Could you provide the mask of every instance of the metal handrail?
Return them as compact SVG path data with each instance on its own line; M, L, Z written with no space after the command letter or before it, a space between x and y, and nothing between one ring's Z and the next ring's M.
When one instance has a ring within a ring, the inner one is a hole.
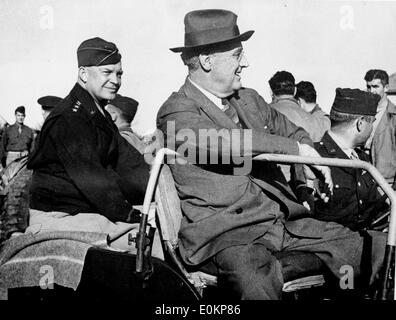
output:
M299 164L320 165L341 167L358 168L368 171L379 186L389 198L391 207L387 241L384 260L385 268L383 281L379 295L382 300L386 300L388 289L388 279L392 277L394 281L393 286L396 287L396 267L393 276L390 276L392 261L395 263L396 234L396 192L391 187L380 173L374 166L367 162L359 160L355 160L331 158L314 158L288 155L268 154L261 154L261 155L254 157L253 160L266 161L270 162L294 164ZM393 299L396 300L396 291L395 289Z
M364 169L370 173L373 178L389 198L390 199L391 209L389 228L389 234L387 243L390 245L396 246L396 193L387 182L380 173L374 166L367 162L359 160L355 160L331 158L314 158L288 155L268 154L262 154L253 158L253 160L257 160L264 161L281 163L296 164L323 165L327 166L344 167Z
M136 272L142 272L143 268L144 255L145 239L144 235L146 234L147 223L150 206L155 190L157 182L161 167L163 163L165 155L169 155L180 156L175 151L165 148L161 148L157 153L151 165L150 175L146 190L141 213L141 219L139 227L139 236L136 240L137 255L136 260ZM129 226L125 228L114 233L108 235L107 242L110 243L124 235L134 229L134 226Z
M390 200L390 206L391 206L385 262L385 273L383 287L385 292L379 293L383 299L386 295L388 277L391 267L392 257L395 257L396 239L396 192L390 186L376 168L372 165L364 161L358 160L352 160L332 158L321 158L295 156L291 155L269 154L261 154L253 158L252 160L291 164L297 164L320 165L340 167L358 168L368 171ZM142 212L142 217L139 230L141 236L145 234L148 216L148 214L162 164L166 155L171 155L180 158L184 158L175 151L165 148L161 148L157 153L153 162L144 200ZM140 237L141 243L137 243L137 250L136 271L141 273L143 266L143 256L144 238ZM132 230L132 227L108 236L109 242ZM393 278L396 283L396 272ZM396 300L396 291L393 299Z

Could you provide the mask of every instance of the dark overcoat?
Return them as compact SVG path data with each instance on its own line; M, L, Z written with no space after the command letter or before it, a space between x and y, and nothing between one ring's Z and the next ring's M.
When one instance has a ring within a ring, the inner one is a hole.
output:
M45 211L59 211L75 214L83 212L100 213L112 221L125 221L131 208L131 204L141 204L143 199L148 180L149 168L141 154L121 137L109 114L105 110L101 113L89 93L77 83L67 97L53 110L44 123L35 149L28 162L28 168L33 169L33 176L30 191L30 208Z

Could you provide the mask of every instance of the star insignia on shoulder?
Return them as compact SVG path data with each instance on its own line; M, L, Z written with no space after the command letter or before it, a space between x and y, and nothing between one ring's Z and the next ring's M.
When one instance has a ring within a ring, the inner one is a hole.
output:
M77 112L79 110L81 103L81 102L77 100L75 104L72 109L73 112Z

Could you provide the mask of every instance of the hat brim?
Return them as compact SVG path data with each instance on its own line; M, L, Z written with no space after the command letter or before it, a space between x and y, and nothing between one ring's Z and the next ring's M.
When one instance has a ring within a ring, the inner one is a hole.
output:
M48 110L46 111L51 110L52 110L56 107L54 106L42 106L40 107L44 110Z
M232 42L241 41L245 41L249 39L255 31L251 30L250 30L239 35L239 36L228 39L222 41L218 41L204 44L195 46L186 46L182 47L170 48L171 51L176 53L191 49L198 49L217 44L224 44Z

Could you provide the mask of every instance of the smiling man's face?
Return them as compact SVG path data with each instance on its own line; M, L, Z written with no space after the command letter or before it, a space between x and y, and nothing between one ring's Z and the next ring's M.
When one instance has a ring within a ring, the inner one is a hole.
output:
M232 45L229 50L218 52L212 54L213 63L211 73L211 78L217 89L220 92L226 96L234 93L234 91L238 90L242 87L241 78L241 73L242 69L248 67L248 62L244 55L242 44L239 42Z
M114 99L121 85L122 70L121 61L116 64L99 66L86 67L87 76L86 83L86 89L97 101L110 100Z

